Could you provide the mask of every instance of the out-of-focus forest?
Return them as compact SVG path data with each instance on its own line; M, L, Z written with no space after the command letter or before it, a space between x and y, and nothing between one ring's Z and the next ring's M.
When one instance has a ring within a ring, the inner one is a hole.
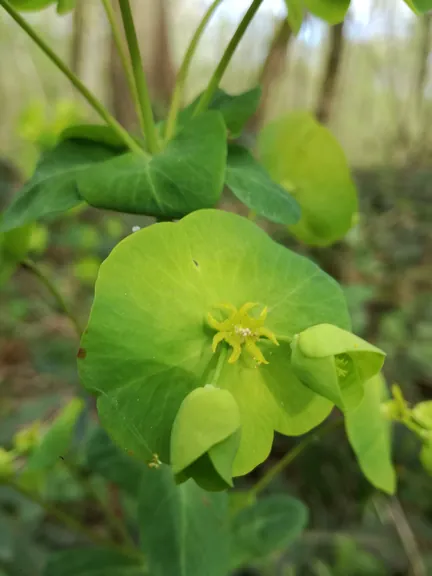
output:
M295 37L285 21L282 0L265 2L242 42L221 85L232 94L262 84L262 102L242 137L253 146L257 132L265 123L292 109L309 109L336 134L349 159L359 193L360 209L358 220L345 239L328 248L313 249L297 243L281 226L261 224L279 241L312 258L343 285L352 315L354 331L386 351L385 374L388 384L398 383L410 403L432 398L432 90L432 13L417 18L400 0L355 0L345 22L332 27L310 16ZM388 498L378 493L362 478L347 442L336 434L309 449L277 482L276 490L289 490L307 503L312 514L305 535L293 546L247 574L273 575L312 574L319 576L432 575L432 483L418 462L419 443L403 429L395 428L394 451L399 481L398 498ZM50 418L61 400L74 394L79 386L76 365L77 339L67 317L55 311L49 292L22 266L0 292L0 444L6 444L17 429L37 418ZM67 125L94 118L83 100L37 48L0 9L0 209L32 173L41 152L51 146ZM76 209L54 222L37 224L31 236L31 255L52 278L83 323L88 318L98 266L117 242L137 226L146 226L148 218ZM123 73L101 4L96 0L78 0L76 10L60 18L53 9L25 15L128 130L137 123ZM134 5L155 114L161 119L169 106L177 69L189 40L209 2L202 0L136 0ZM48 551L72 546L75 538L66 530L60 530L34 505L0 487L0 574L37 575ZM202 41L187 84L186 102L192 100L204 87L248 3L229 0L218 11ZM53 476L50 497L71 509L79 503L83 520L96 526L100 520L72 478ZM264 468L283 455L292 444L290 439L277 437L271 458ZM3 515L14 508L18 538L2 529ZM222 201L226 209L246 213L227 191ZM262 472L260 468L251 475L256 479Z

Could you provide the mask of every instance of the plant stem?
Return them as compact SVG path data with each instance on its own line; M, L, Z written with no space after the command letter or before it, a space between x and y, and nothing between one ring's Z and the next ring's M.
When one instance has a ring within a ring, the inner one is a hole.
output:
M186 79L189 71L192 59L196 51L199 42L212 16L217 8L223 0L214 0L206 12L195 32L186 51L184 58L178 72L170 108L167 118L165 132L165 139L168 140L174 135L178 113L181 106Z
M209 384L213 386L216 386L218 382L227 356L228 350L227 346L223 345L222 343L219 356L211 382Z
M135 83L133 72L124 43L121 31L116 20L116 16L111 3L111 0L101 0L112 31L112 35L125 75L127 83L135 104L136 109L142 132L145 133L145 128L144 121L137 90Z
M93 544L100 546L107 546L129 556L138 557L142 557L138 551L132 548L119 545L99 535L82 524L72 516L54 505L45 501L37 494L27 490L15 482L2 480L0 483L8 486L44 509L47 514L54 517L61 523L72 531L85 537L90 540Z
M122 141L129 147L131 151L141 153L142 149L129 134L115 119L106 109L103 105L79 79L72 71L55 53L38 34L14 8L5 0L0 0L0 4L23 30L24 30L46 55L63 73L105 122L109 125Z
M80 338L83 331L78 320L54 284L40 268L30 259L26 259L21 262L21 267L30 272L38 278L45 286L54 298L59 308L70 320L73 324L79 338Z
M107 521L107 524L110 526L114 533L121 537L125 545L129 546L133 548L135 545L125 525L116 515L102 494L99 493L94 487L89 479L80 473L71 462L64 462L73 477L83 488L85 492L95 500L99 505Z
M158 152L159 146L149 92L146 77L144 70L137 36L130 4L129 0L119 0L120 8L131 61L136 88L145 131L145 135L149 151L153 154Z
M292 449L280 460L264 474L264 476L250 489L249 494L251 498L254 498L268 486L279 473L280 473L288 466L313 443L335 429L344 421L341 417L340 419L334 420L323 426L307 436Z
M236 49L253 18L263 1L264 0L253 0L253 1L239 25L234 35L228 45L213 75L194 112L194 116L206 110L212 98L214 93L218 87L221 79L229 64Z

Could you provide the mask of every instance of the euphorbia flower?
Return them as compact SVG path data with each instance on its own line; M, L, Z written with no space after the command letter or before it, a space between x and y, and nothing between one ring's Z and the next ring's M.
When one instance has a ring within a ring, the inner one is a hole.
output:
M301 380L292 369L290 344L294 336L317 324L332 324L346 331L351 327L342 291L337 283L310 261L278 244L253 223L237 215L215 210L204 210L192 213L177 223L159 223L134 233L121 242L101 266L90 320L78 354L81 378L86 388L98 395L98 410L102 423L121 446L152 465L157 461L169 462L174 454L176 472L194 476L192 457L202 458L224 473L223 484L229 484L226 468L231 452L226 453L222 465L215 463L214 449L227 438L237 436L237 428L216 429L226 402L234 414L237 405L240 422L239 442L230 474L236 476L246 474L266 459L270 451L275 431L288 435L301 435L320 424L332 410L333 403ZM228 391L216 417L216 405L205 403L207 383L220 391ZM200 416L186 425L192 406L200 406ZM198 448L198 438L207 440ZM222 303L229 308L218 308Z
M308 328L294 337L292 344L292 365L298 377L310 388L328 399L344 411L356 408L363 399L364 391L364 383L380 372L386 353L351 333L336 326L328 324L319 324Z

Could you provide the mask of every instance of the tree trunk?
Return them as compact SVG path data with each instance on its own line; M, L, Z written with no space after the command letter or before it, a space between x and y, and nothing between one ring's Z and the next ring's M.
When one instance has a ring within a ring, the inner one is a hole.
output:
M275 33L270 45L268 53L260 72L258 82L263 90L259 107L254 115L250 120L248 124L248 129L255 134L261 128L269 102L272 87L274 83L284 72L287 58L287 52L292 36L292 32L286 17L277 25Z
M318 104L316 110L316 116L319 121L325 124L329 122L331 115L335 97L337 82L340 70L344 45L344 21L330 28L330 41L329 52L324 74L324 78L318 100Z
M158 0L156 3L157 9L154 17L155 21L154 27L151 57L148 68L148 79L153 102L155 103L156 111L159 116L164 115L169 105L175 82L175 71L171 56L169 37L170 31L167 0Z
M73 11L72 34L70 61L71 70L79 77L81 76L84 58L85 25L85 0L77 0L76 5Z

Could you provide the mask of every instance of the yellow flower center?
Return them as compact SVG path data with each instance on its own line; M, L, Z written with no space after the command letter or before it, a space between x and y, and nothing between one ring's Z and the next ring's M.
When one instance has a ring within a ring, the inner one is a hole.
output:
M214 307L227 310L231 313L224 321L217 321L209 312L208 317L208 322L211 327L217 331L213 339L212 346L213 353L215 352L219 343L223 340L229 344L233 350L227 362L232 363L237 361L241 354L243 345L250 356L258 363L268 364L257 344L261 339L265 338L269 340L274 344L278 346L278 342L274 334L268 329L264 327L264 323L267 316L267 307L264 307L259 316L255 317L249 316L248 312L259 304L256 303L246 303L239 309L230 304L222 304Z

